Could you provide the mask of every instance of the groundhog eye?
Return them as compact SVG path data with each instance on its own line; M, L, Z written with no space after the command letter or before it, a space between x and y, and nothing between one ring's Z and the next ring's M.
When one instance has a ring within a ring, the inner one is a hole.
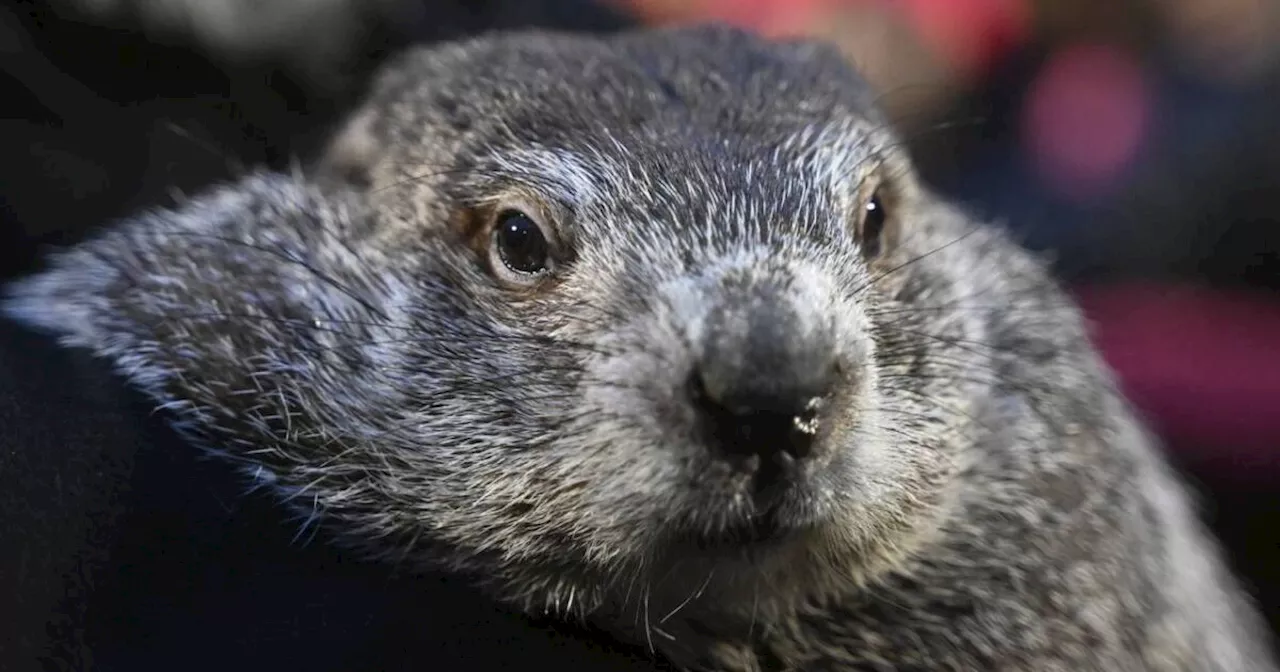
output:
M881 196L877 190L864 204L858 229L858 236L863 254L868 259L876 259L882 252L882 241L887 215Z
M540 226L528 214L515 210L503 210L497 217L493 234L494 238L493 243L501 263L508 269L516 273L530 275L538 274L546 270L550 262L550 246Z

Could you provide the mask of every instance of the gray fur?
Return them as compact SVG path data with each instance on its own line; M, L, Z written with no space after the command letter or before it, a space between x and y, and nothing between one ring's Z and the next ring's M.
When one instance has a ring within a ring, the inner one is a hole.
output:
M771 44L729 29L705 26L591 38L533 33L505 34L413 52L388 68L362 111L308 175L257 174L170 210L143 214L53 259L53 269L13 287L8 312L105 357L170 410L185 428L351 546L393 563L450 566L484 580L496 595L529 609L589 619L689 670L1274 670L1261 624L1195 517L1189 501L1090 347L1079 313L1032 256L919 185L898 141L872 106L871 92L835 51L805 42ZM732 332L733 316L707 317L743 286L770 297L799 341L830 339L848 374L824 415L803 486L772 497L770 513L783 537L753 541L738 534L766 506L749 494L749 467L720 459L702 443L683 384L711 333ZM485 253L458 239L460 211L511 202L531 210L557 235L558 267L534 288L490 273ZM893 222L885 257L866 262L852 228L871 179L885 183Z

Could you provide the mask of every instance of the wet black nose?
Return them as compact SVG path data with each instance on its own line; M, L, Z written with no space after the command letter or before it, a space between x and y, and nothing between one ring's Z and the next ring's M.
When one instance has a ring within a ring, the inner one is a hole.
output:
M799 312L813 307L797 306L781 293L768 290L756 290L742 300L727 302L709 315L705 324L703 352L689 380L692 397L713 449L726 453L771 458L782 455L801 460L811 454L823 403L837 381L839 372L833 335L826 320Z
M782 454L798 460L809 457L818 428L818 420L828 386L824 384L793 388L784 394L743 394L738 392L728 396L717 397L708 392L705 382L700 377L690 381L694 401L713 448L726 454L768 457Z

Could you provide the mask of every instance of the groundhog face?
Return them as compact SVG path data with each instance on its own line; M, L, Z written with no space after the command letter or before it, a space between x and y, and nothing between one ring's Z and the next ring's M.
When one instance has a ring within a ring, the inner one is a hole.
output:
M838 54L808 43L771 44L736 31L707 28L648 32L601 39L521 34L410 53L388 72L309 177L257 176L168 212L143 216L57 260L55 270L20 287L10 311L102 353L172 410L203 444L241 463L258 481L271 483L308 517L328 520L339 536L376 555L472 568L526 607L591 611L628 603L668 609L696 594L725 612L784 608L851 587L926 537L959 459L952 447L982 386L979 313L962 309L978 268L966 262L970 224L917 185L896 138L874 111L869 92ZM760 582L791 589L760 593Z
M449 307L425 297L417 308L423 326L456 320L458 334L415 350L413 367L436 374L418 393L430 409L420 416L421 456L433 469L406 477L456 507L431 528L454 546L496 553L499 565L550 563L542 589L531 600L553 606L588 598L599 585L623 584L678 561L675 596L718 567L718 585L788 573L823 590L906 548L939 499L956 457L941 449L943 433L963 425L967 362L983 355L961 350L977 325L945 309L967 283L924 259L964 234L963 219L935 204L917 185L897 139L872 106L868 90L837 53L809 43L771 44L737 31L706 28L643 33L604 41L522 36L414 54L389 72L326 159L327 169L368 190L385 221L442 241L430 258ZM588 569L590 590L564 579L565 566Z

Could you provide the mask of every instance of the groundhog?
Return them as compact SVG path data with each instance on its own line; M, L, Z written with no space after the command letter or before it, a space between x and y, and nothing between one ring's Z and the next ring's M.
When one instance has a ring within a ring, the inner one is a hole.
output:
M241 466L251 487L265 487L347 547L398 567L448 568L530 613L585 621L649 648L658 659L687 670L1274 671L1268 635L1175 476L1094 350L1079 312L1036 257L922 184L870 88L836 50L810 40L769 41L724 26L643 30L601 37L513 31L411 51L387 66L365 103L318 162L289 174L258 172L167 209L143 213L51 258L51 268L10 288L8 313L110 360L199 446Z

